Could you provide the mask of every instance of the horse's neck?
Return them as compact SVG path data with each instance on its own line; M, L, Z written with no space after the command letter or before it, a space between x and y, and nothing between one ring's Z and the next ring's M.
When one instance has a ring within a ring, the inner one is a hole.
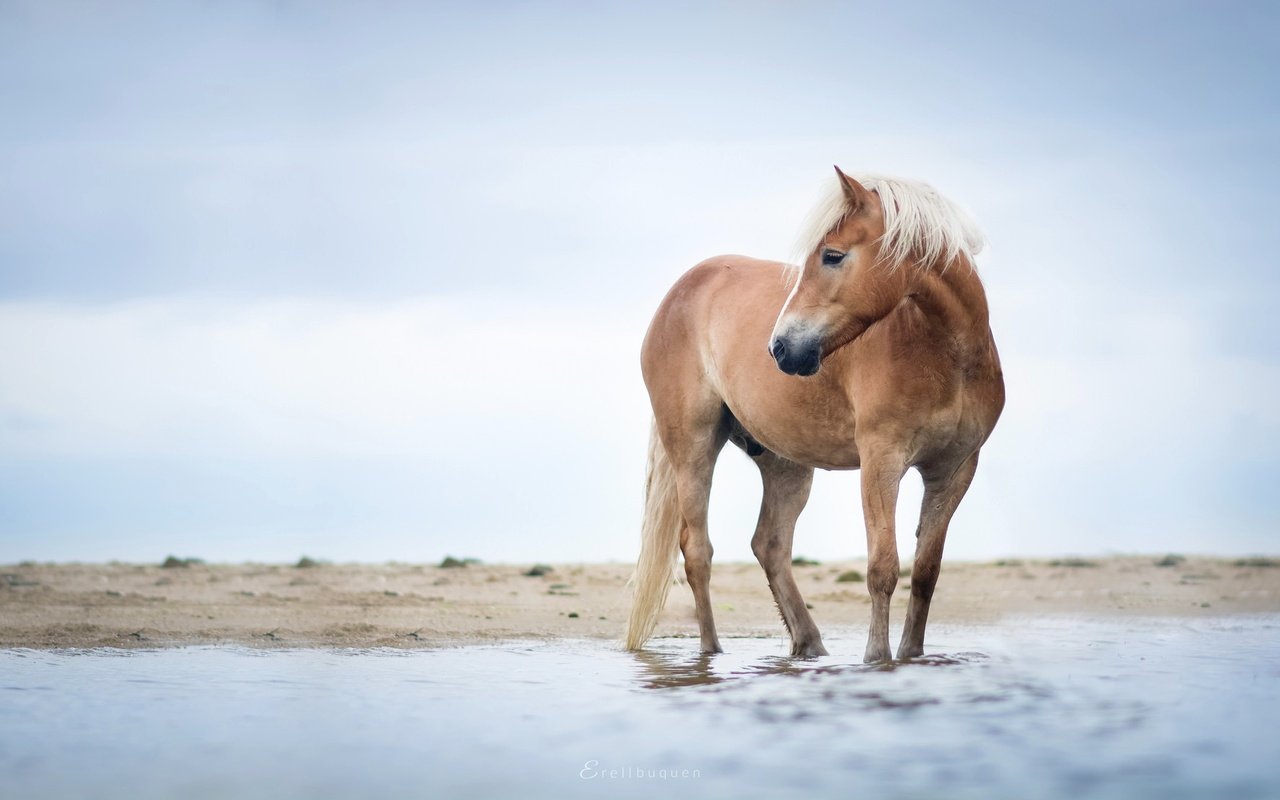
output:
M944 269L933 269L920 272L910 289L912 298L934 325L942 327L961 339L973 338L974 344L985 342L989 328L989 315L986 297L979 277L966 257L961 255Z

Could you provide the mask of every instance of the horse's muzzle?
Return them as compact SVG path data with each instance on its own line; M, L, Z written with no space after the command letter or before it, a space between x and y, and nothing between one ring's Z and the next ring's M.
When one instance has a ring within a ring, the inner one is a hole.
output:
M778 336L773 339L769 347L769 352L775 360L780 370L790 375L810 376L818 372L821 364L821 341L816 338L798 341L789 337Z

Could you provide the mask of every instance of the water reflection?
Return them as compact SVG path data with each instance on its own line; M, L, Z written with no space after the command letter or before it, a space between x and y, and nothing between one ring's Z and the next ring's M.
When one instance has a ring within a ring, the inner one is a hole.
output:
M659 640L643 653L624 653L609 643L553 641L429 651L260 651L223 648L154 651L0 652L0 773L6 775L6 796L32 798L94 795L109 798L446 796L548 798L715 797L844 796L855 783L858 795L1071 798L1270 797L1280 793L1280 746L1271 731L1280 710L1280 640L1273 620L1092 622L1039 620L1032 626L946 630L931 643L932 656L878 665L860 664L861 630L828 638L836 657L788 658L785 641L728 639L726 654L701 655L694 640ZM699 772L697 781L659 784L624 777L606 784L602 775L643 775L656 767ZM592 782L580 777L587 763L598 765Z
M764 656L745 663L736 662L732 654L689 653L682 650L664 649L660 646L628 654L636 661L637 686L646 689L670 689L715 685L737 680L765 676L811 677L846 674L889 673L904 669L965 666L988 660L988 656L978 652L962 652L950 655L935 654L877 664L845 663L831 657L805 658L777 655Z
M668 689L695 686L713 685L725 681L727 676L716 674L712 668L714 659L720 654L706 654L700 653L691 657L673 653L657 652L650 649L631 653L637 664L638 686L648 689Z

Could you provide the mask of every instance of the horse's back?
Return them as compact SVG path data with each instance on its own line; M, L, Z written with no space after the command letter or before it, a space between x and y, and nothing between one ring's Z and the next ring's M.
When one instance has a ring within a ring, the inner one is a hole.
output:
M659 373L680 368L679 360L686 359L702 362L711 354L713 338L727 334L740 336L742 328L763 330L763 342L767 343L768 334L786 293L784 274L785 264L738 255L723 255L704 260L690 269L675 282L659 306L647 332L642 349L642 365L647 383L660 377ZM766 352L766 344L761 344L761 353Z

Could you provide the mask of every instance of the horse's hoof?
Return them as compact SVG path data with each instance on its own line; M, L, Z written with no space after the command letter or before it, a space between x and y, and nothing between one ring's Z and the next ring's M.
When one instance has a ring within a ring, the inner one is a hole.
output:
M791 651L792 657L805 658L812 658L830 655L820 640L818 641L793 643Z
M888 662L892 661L892 655L890 650L886 647L869 648L864 653L864 663L871 664Z

